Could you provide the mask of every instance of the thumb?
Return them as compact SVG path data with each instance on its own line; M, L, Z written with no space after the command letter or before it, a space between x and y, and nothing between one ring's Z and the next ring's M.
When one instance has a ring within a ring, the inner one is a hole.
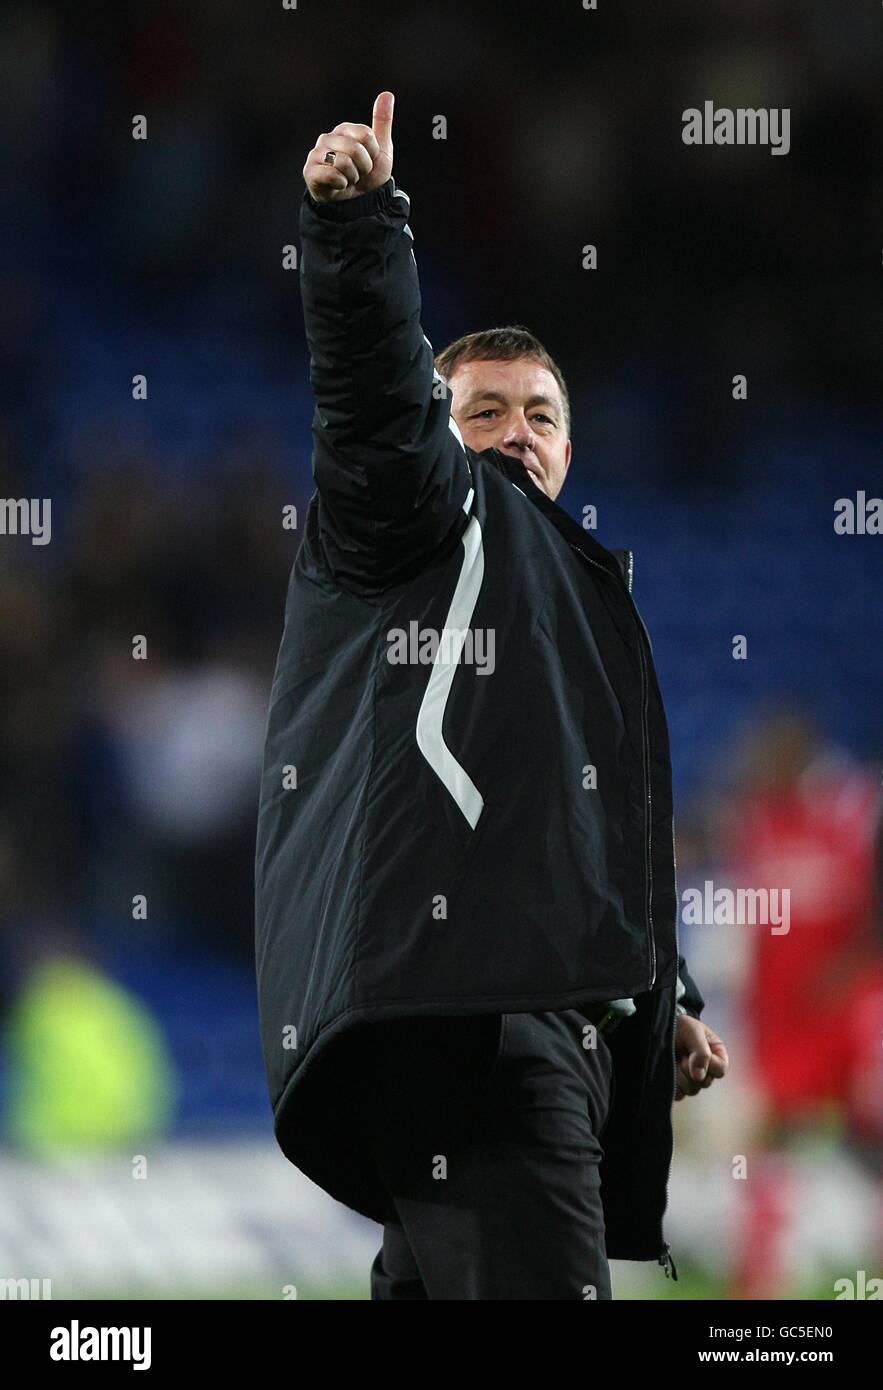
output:
M701 1080L705 1077L711 1057L711 1052L706 1040L702 1040L690 1054L688 1062L688 1070L691 1077L695 1080Z
M394 102L394 94L390 91L383 91L375 99L372 116L372 129L383 152L390 155L392 151L392 126Z

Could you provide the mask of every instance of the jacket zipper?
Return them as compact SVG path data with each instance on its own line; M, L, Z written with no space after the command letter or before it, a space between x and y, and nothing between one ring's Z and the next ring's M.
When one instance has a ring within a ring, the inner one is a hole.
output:
M646 796L645 815L645 876L647 884L647 920L652 966L650 990L655 982L657 965L652 913L652 797L649 762L649 732L647 719L649 696L649 685L643 636L647 631L627 586L628 598L638 637L642 680L642 746L644 783ZM657 1263L662 1267L666 1277L678 1281L676 1265L662 1229L663 1243ZM675 1044L678 1014L675 1008L670 1043L670 1054L672 1058L672 1089L670 1109L674 1106L677 1084L677 1059L675 1053ZM666 1211L669 1203L669 1185L674 1154L674 1128L672 1123L672 1148L666 1180ZM571 543L571 547L587 562L608 573L605 568ZM675 865L675 895L677 900ZM677 995L677 981L673 988ZM674 833L673 829L673 858L674 854Z
M671 1043L671 1049L673 1060L673 1085L670 1109L673 1113L677 1088L677 1059L675 1052L678 1017L678 984L676 979L675 986L675 1004ZM673 1280L677 1280L676 1266L671 1256L669 1243L665 1241L663 1232L663 1247L658 1262L663 1268L667 1278L668 1274L667 1263L671 1265ZM672 854L675 898L676 906L679 902L677 887L677 869L674 818L672 824ZM672 1118L672 1150L666 1180L666 1191L665 1212L669 1209L669 1186L674 1156L674 1126ZM676 915L675 931L676 947L679 953L679 944Z
M649 635L632 597L629 586L629 599L635 622L640 652L643 692L642 712L647 822L646 843L647 908L652 964L650 988L655 984L657 966L652 911L652 790L649 759L649 731L647 719L649 696L649 683L642 632L649 645ZM658 1261L666 1277L677 1281L678 1277L669 1242L664 1239L664 1229L662 1221L660 1225L663 1242ZM673 1076L670 1115L674 1105L677 1085L677 1059L675 1053L675 1044L678 1014L675 1007L670 1043ZM674 1128L672 1120L672 1147L665 1184L666 1197L664 1211L669 1209L669 1186L674 1155ZM676 872L673 825L672 835L673 869L675 880L675 899L677 903ZM677 1004L677 980L674 986Z
M641 668L642 692L642 757L645 798L645 840L644 844L645 860L645 881L647 886L646 905L647 929L651 961L651 974L648 990L652 989L656 978L657 964L652 912L652 798L650 780L648 714L649 687L642 631L646 634L646 629L641 619L627 586L625 586L631 613L637 633ZM584 560L609 575L609 571L570 541L571 548Z
M677 1086L677 1059L675 1054L676 1036L678 1016L677 1011L677 980L673 987L675 991L675 1007L670 1046L673 1063L673 1080L670 1112L673 1111ZM670 1265L672 1280L677 1281L677 1271L671 1252L669 1243L664 1239L664 1230L662 1230L663 1240L662 1249L657 1261L663 1268L665 1274L668 1278ZM669 1185L674 1156L674 1125L672 1116L672 1148L665 1185L666 1197L663 1217L669 1206Z

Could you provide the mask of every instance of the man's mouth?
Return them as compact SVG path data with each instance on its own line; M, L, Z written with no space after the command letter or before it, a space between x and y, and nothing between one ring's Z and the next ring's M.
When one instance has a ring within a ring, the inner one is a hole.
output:
M542 479L543 473L538 462L532 457L527 457L521 454L507 455L516 459L523 464L526 470L538 479Z

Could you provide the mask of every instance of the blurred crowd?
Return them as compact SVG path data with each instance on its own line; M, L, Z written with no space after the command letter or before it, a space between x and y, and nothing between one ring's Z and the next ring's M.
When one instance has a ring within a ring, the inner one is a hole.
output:
M6 351L19 362L6 387L26 409L29 386L45 430L46 396L78 373L53 329L52 280L77 294L82 316L108 311L167 323L191 312L207 334L259 326L287 353L300 332L298 299L280 271L283 246L295 240L301 166L314 139L341 119L368 120L376 88L396 90L396 175L409 192L425 284L438 342L492 321L527 322L568 367L577 393L587 405L615 388L639 398L651 391L657 411L655 457L631 465L706 475L731 451L734 423L719 382L741 368L766 385L862 405L878 398L880 370L873 299L866 292L869 258L874 270L883 192L881 165L883 42L876 17L862 0L720 0L712 7L676 0L657 10L634 0L588 12L578 3L537 12L492 0L482 4L341 3L329 18L309 7L177 6L166 0L109 8L92 0L67 8L13 0L0 23L0 104L6 130L6 196L19 272L6 287ZM685 147L680 139L682 111L711 97L719 106L790 107L793 132L787 159L758 148ZM581 248L596 244L600 264L588 283ZM147 140L132 140L134 116L147 118Z
M162 922L175 921L208 946L246 958L252 947L252 882L255 802L269 681L280 634L285 588L296 541L280 524L287 497L259 456L220 470L213 483L170 498L148 466L120 468L84 481L66 529L63 559L46 568L41 551L20 546L16 563L4 565L0 602L0 716L1 723L0 880L6 917L31 921L31 931L15 937L10 950L28 953L44 932L86 931L96 916L132 920L134 895L147 897L147 921L163 940Z

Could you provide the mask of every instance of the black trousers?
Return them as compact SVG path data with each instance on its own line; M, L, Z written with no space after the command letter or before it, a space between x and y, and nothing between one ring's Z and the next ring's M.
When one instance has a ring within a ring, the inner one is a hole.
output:
M354 1118L390 1202L381 1246L371 1270L371 1299L611 1299L600 1188L601 1139L612 1095L613 1065L609 1047L577 1010L446 1018L412 1018L374 1024L364 1030L357 1067L352 1071Z

